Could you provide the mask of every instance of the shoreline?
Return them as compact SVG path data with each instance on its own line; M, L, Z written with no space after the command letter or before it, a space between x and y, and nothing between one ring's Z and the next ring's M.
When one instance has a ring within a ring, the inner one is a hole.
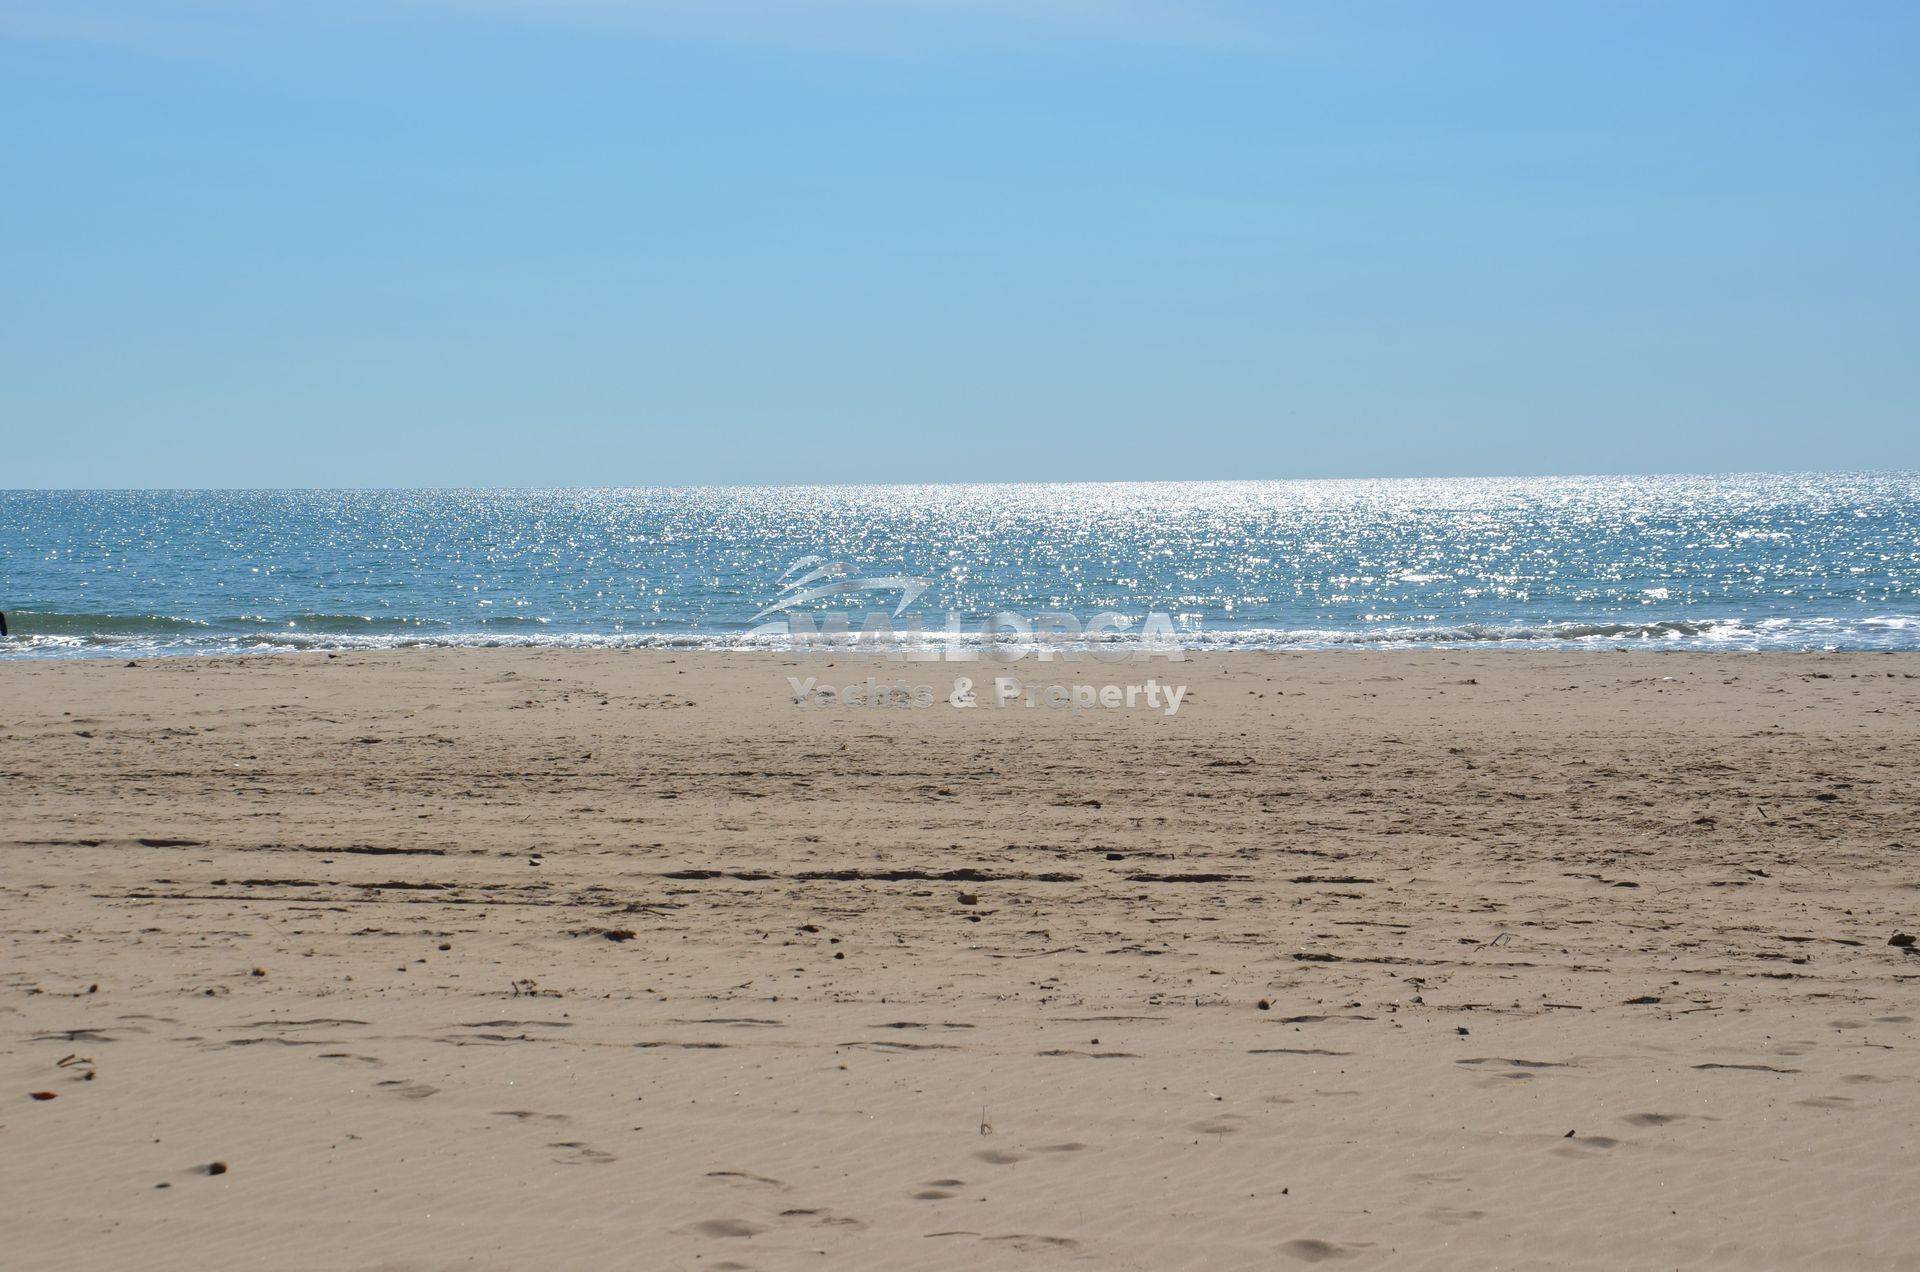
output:
M9 796L0 910L11 958L0 984L0 1188L16 1201L5 1245L33 1267L132 1259L165 1268L257 1260L294 1248L312 1265L525 1267L565 1243L571 1263L649 1254L661 1266L1288 1266L1331 1259L1359 1268L1420 1254L1440 1266L1902 1266L1920 1238L1920 1219L1879 1204L1920 1134L1920 960L1888 940L1919 927L1920 654L1494 651L1202 653L1174 663L1012 664L1011 675L1063 684L1068 706L857 708L795 704L787 676L863 680L875 665L750 653L461 650L0 663L0 777ZM1186 686L1178 711L1072 706L1072 687L1155 678Z
M639 655L791 660L809 662L833 656L891 666L994 664L1041 660L1041 647L1028 646L1005 660L986 645L924 647L896 655L845 648L822 654L789 647L674 643L682 638L638 639L583 637L588 643L570 643L570 637L529 643L476 636L390 645L283 644L230 648L140 647L105 645L90 648L61 645L36 650L0 648L0 664L99 663L133 660L160 661L404 656L419 654ZM1115 645L1052 651L1051 662L1072 659L1118 664L1146 657L1162 659L1175 648L1186 658L1261 656L1378 655L1384 657L1475 654L1529 656L1674 655L1703 657L1761 655L1870 656L1920 656L1920 648L1855 645L1756 645L1731 641L1709 645L1643 641L1558 642L1497 638L1429 642L1356 636L1352 639L1319 643L1267 644L1191 643L1162 646Z

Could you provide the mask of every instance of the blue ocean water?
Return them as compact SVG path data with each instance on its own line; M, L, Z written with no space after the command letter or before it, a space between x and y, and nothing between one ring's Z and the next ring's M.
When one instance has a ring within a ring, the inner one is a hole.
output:
M1588 478L510 491L0 492L0 604L13 626L0 657L111 656L443 645L750 647L783 643L762 624L796 561L843 562L859 574L925 579L912 605L929 631L1002 611L1172 615L1182 643L1201 648L1504 645L1529 648L1920 649L1920 474ZM859 594L823 599L816 608L868 605L890 615L899 597Z

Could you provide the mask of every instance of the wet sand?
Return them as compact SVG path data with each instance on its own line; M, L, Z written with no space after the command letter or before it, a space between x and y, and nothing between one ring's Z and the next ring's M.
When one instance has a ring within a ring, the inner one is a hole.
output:
M1889 939L1920 928L1920 656L1351 652L1203 657L1178 664L1016 664L1026 683L1185 685L1179 708L950 707L953 676L992 677L983 665L880 664L880 676L934 687L928 709L796 704L786 677L855 684L875 668L755 655L495 651L0 665L0 852L0 1263L25 1268L1108 1268L1913 1267L1920 1235L1920 957Z

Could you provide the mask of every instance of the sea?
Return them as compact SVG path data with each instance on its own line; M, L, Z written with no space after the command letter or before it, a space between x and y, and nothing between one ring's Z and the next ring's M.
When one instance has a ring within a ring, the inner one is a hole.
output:
M787 647L796 623L825 630L830 613L928 645L1012 638L1045 613L1122 645L1150 630L1194 649L1412 648L1818 650L1920 649L1920 473L1245 482L497 490L0 490L0 606L10 626L0 658L199 656L282 651L452 647L739 649Z

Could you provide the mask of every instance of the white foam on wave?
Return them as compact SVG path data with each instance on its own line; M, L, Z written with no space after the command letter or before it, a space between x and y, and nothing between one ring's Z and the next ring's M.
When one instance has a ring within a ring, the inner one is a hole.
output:
M1121 633L1083 634L1052 643L1009 634L929 632L860 641L862 652L977 652L989 646L1002 653L1089 648L1210 651L1502 648L1564 650L1602 648L1749 650L1920 650L1920 615L1887 614L1864 617L1728 618L1641 622L1555 621L1528 624L1384 625L1353 629L1197 628L1180 631L1172 644ZM267 654L287 652L489 648L728 651L792 651L797 643L787 634L762 631L469 631L349 633L288 631L221 633L196 631L18 635L0 642L0 658L85 658Z

